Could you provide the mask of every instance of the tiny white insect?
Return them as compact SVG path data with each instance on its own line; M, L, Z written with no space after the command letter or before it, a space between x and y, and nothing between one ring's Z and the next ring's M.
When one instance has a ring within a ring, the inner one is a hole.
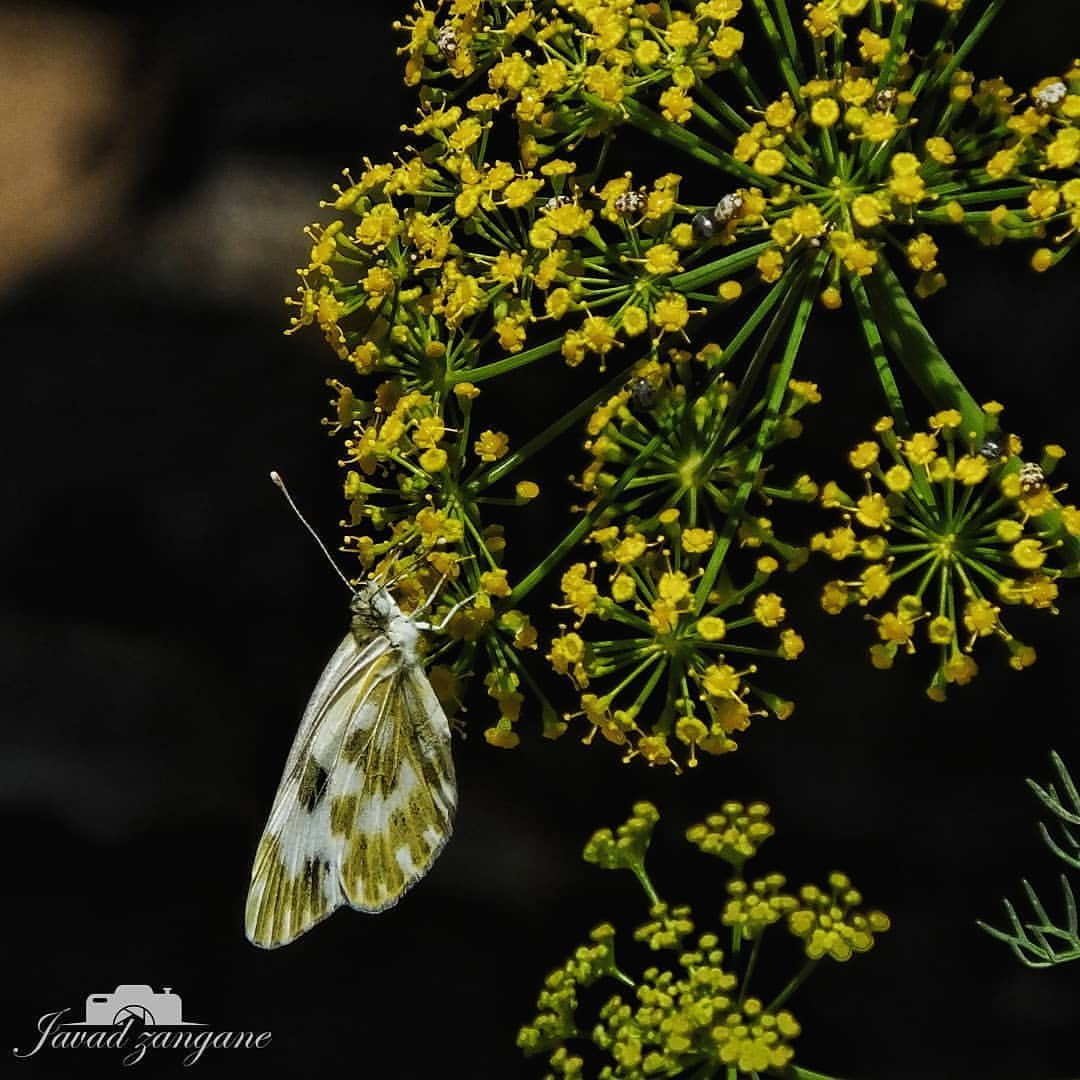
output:
M644 210L647 200L643 192L631 189L618 195L613 202L613 206L616 213L627 216L637 214Z
M454 59L458 50L458 36L452 25L444 25L437 32L434 40L436 47L443 56L448 59Z
M564 194L550 196L541 206L541 211L551 211L563 206L571 205L574 201L571 196Z
M353 592L351 628L324 670L305 709L255 857L246 906L246 933L251 942L267 949L287 944L345 904L365 912L385 911L426 874L451 835L457 796L448 720L423 669L418 647L421 631L440 629L400 610L383 581L369 580ZM329 559L328 551L296 508L276 472L273 478Z
M1046 478L1042 468L1038 463L1030 462L1024 462L1019 471L1019 477L1021 489L1024 494L1032 494L1044 487Z
M898 91L893 87L884 87L878 91L874 96L873 103L876 110L882 112L891 112L896 103L898 96Z
M1046 85L1036 92L1034 96L1036 107L1043 109L1048 109L1062 102L1068 93L1068 87L1063 81L1057 80Z
M723 195L712 212L713 219L717 225L723 226L741 213L744 203L743 196L737 192Z

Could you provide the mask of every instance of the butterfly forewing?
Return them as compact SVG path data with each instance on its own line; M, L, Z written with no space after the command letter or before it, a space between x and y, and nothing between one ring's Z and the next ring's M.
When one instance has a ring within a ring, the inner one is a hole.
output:
M395 647L386 630L355 625L325 668L305 711L256 856L247 903L247 935L253 943L266 947L285 945L345 903L364 911L381 911L393 905L429 868L451 833L456 794L448 721L412 649ZM391 603L395 618L406 619Z

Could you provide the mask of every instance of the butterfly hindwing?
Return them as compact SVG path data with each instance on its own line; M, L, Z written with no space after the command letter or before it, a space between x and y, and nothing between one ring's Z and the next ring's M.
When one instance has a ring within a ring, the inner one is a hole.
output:
M395 649L386 633L357 631L355 626L328 663L305 710L256 857L247 904L247 935L253 943L267 948L286 944L346 903L365 912L388 909L427 871L450 835L456 798L448 721L419 663L409 651Z
M332 818L335 834L342 836L345 846L340 882L351 906L372 913L392 906L428 870L450 836L457 801L448 721L427 679L417 667L401 666L385 682L381 700L356 718L343 745L339 764L331 779Z

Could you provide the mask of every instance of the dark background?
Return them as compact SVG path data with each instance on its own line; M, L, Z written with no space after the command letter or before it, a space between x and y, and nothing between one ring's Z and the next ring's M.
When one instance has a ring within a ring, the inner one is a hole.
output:
M315 332L284 338L281 300L307 247L300 231L342 166L389 153L413 106L399 79L394 2L345 9L242 10L202 3L151 16L135 5L0 7L1 163L0 346L4 381L0 625L0 797L4 812L3 1053L31 1045L38 1016L127 982L175 987L191 1017L221 1029L272 1030L273 1044L256 1055L207 1052L200 1073L328 1071L358 1077L538 1077L544 1063L521 1059L513 1044L518 1025L531 1017L541 980L599 920L611 918L628 931L645 913L632 879L582 865L577 854L592 828L621 821L636 797L656 800L664 814L654 847L655 880L669 900L694 902L702 925L722 906L722 879L679 838L684 827L728 798L768 800L778 828L755 869L782 869L795 885L842 867L895 924L870 955L822 968L791 1004L805 1031L796 1044L799 1063L847 1078L1079 1076L1080 965L1032 973L973 925L976 917L1000 922L1000 900L1027 874L1058 914L1052 861L1036 836L1037 806L1022 778L1048 779L1051 747L1079 769L1076 645L1080 619L1075 587L1064 586L1060 616L1012 620L1040 652L1036 667L1018 675L984 647L979 678L941 707L925 700L923 656L879 674L864 660L871 633L857 616L830 621L814 607L828 567L816 561L790 585L809 653L783 674L800 707L788 722L758 721L738 753L681 776L620 763L610 747L527 737L514 753L490 749L480 735L489 720L483 696L471 699L471 736L455 748L462 802L454 839L427 880L396 909L375 919L344 911L287 949L267 954L247 945L241 925L250 860L302 705L347 622L342 591L265 478L277 466L325 536L341 516L336 447L321 434L328 374L343 374ZM1077 258L1039 278L1026 268L1028 248L992 252L954 239L945 250L949 288L921 309L936 338L979 399L1003 399L1010 429L1078 451L1075 395ZM880 410L847 312L815 315L802 372L827 394L803 446L821 479L844 474L844 455ZM1070 0L1014 0L973 57L980 76L1004 71L1017 89L1068 65L1080 43ZM3 1075L69 1076L119 1067L109 1055L53 1052L2 1066ZM137 1066L147 1076L179 1072L170 1056ZM552 468L548 488L578 464L574 456Z

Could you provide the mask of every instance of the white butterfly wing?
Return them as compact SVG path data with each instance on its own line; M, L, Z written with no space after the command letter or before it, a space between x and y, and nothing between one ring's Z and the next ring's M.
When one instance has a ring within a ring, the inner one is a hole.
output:
M419 664L406 664L384 635L374 634L361 644L351 632L328 663L306 708L255 859L246 910L247 935L254 944L269 948L290 942L346 902L361 910L378 911L390 906L427 871L450 835L456 798L449 728L445 715Z
M351 906L373 913L387 909L425 875L451 835L456 804L456 787L448 720L430 684L419 665L400 665L357 715L331 778L332 826L345 843L340 882Z

